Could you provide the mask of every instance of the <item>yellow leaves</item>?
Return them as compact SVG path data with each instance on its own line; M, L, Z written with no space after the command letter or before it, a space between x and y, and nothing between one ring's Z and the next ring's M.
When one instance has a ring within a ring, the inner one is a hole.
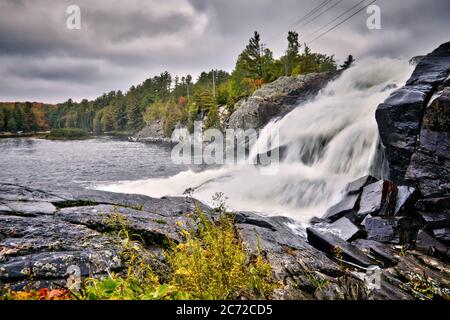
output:
M119 214L113 214L109 220L112 228L122 228L118 232L119 242L122 247L121 255L123 263L129 267L124 274L118 275L112 273L104 279L89 279L84 282L83 291L80 298L88 300L135 300L158 299L236 299L240 298L255 299L267 298L275 287L271 277L272 271L271 266L261 256L249 257L236 233L232 217L223 211L214 218L205 215L198 207L192 217L195 224L191 229L182 229L181 233L185 236L186 241L181 243L172 242L169 249L165 251L165 257L172 272L166 283L161 282L143 254L142 245L132 239L127 227L127 223ZM22 300L57 300L70 298L69 291L44 289L36 292L15 292L6 298ZM178 226L182 225L181 221Z
M196 210L198 220L196 231L181 230L182 234L188 239L185 243L174 245L171 252L167 252L167 258L173 271L172 286L177 288L179 292L184 292L194 299L233 299L243 295L252 298L265 298L273 288L271 281L271 266L260 257L254 262L249 262L245 251L235 232L232 216L225 214L221 214L217 221L213 221L200 211Z
M184 225L182 221L179 220L175 222L175 225L180 228L182 228Z

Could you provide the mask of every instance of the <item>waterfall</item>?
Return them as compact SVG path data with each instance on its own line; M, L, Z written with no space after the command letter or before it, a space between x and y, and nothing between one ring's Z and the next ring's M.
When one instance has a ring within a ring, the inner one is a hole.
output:
M374 160L378 142L378 132L375 117L375 111L379 103L385 100L395 88L403 85L412 72L412 68L406 61L384 58L371 58L360 61L354 66L347 70L337 79L331 82L313 99L300 105L282 118L274 120L260 133L256 144L265 144L271 132L278 132L280 145L283 149L283 157L279 165L279 172L274 175L262 175L257 167L246 165L228 165L200 172L188 171L182 172L172 177L119 183L98 188L116 192L137 193L157 197L169 195L181 195L188 188L195 188L194 197L210 204L214 193L221 192L227 198L226 202L230 209L244 211L255 211L269 214L290 216L300 221L306 221L313 216L321 216L327 208L338 201L342 196L342 191L347 183L368 173Z

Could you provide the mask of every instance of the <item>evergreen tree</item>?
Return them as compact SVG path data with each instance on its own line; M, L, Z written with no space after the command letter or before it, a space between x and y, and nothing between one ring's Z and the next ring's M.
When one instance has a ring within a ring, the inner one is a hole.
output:
M124 97L121 91L118 91L116 98L116 103L117 113L116 122L117 122L116 126L117 130L122 130L126 128L127 122L126 102Z
M351 67L355 60L354 59L352 55L349 55L346 60L340 67L344 70L345 70Z
M285 75L287 76L291 75L295 65L298 63L300 46L298 33L294 31L290 31L289 30L287 39L288 41L288 47L286 52L285 61Z
M140 129L143 123L143 118L141 110L136 97L133 93L128 97L127 102L126 110L127 118L127 127L132 130L136 130Z
M242 62L242 66L245 72L246 72L246 76L255 79L260 79L264 77L263 73L262 50L259 32L255 31L253 37L249 41L249 43L241 54L239 58Z
M12 132L17 132L17 126L16 121L14 117L9 117L7 122L6 125L6 130Z
M24 129L24 117L23 112L19 104L16 103L14 109L14 115L15 131L23 131Z
M316 57L312 52L309 47L305 45L303 54L299 57L300 62L298 66L298 71L293 73L305 74L319 72L320 65L316 62Z

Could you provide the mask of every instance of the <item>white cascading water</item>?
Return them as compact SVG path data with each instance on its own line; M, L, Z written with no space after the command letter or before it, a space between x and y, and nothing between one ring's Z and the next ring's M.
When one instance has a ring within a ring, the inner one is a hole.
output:
M102 190L127 193L136 193L156 197L182 195L187 188L195 188L194 197L207 203L211 203L213 195L218 192L222 192L230 209L244 211L256 211L268 214L289 216L301 222L306 222L313 216L321 216L327 208L338 201L342 195L342 191L347 183L368 173L374 157L378 139L378 132L375 117L375 111L379 103L385 100L395 88L402 85L411 74L412 68L407 62L384 58L371 58L360 62L346 71L336 80L330 83L312 100L297 107L283 118L269 123L259 136L257 143L264 145L270 133L278 130L280 145L287 148L280 164L278 173L274 175L263 175L257 167L246 165L225 166L201 172L185 171L172 177L120 183L98 187Z

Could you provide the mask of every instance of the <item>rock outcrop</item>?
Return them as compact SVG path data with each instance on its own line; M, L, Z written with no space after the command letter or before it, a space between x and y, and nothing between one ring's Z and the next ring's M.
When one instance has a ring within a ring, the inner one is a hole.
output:
M265 85L250 97L237 103L235 109L228 122L227 127L231 129L241 129L245 130L250 129L261 129L274 118L282 116L286 114L299 104L305 101L315 95L332 79L338 74L334 73L318 73L314 74L302 75L294 77L282 77L271 83Z
M131 233L139 235L144 245L142 254L162 278L170 273L161 254L169 241L179 242L184 240L181 230L191 221L195 206L199 205L208 214L214 215L214 210L190 198L169 198L155 199L140 195L130 195L88 190L45 191L9 184L0 184L0 289L55 288L65 285L71 269L76 265L82 277L101 277L112 271L120 274L126 268L121 258L122 249L115 233L115 223L125 218ZM436 296L446 297L448 293L450 271L447 264L426 254L437 252L441 258L446 246L423 236L417 250L405 255L392 244L361 239L365 234L353 233L355 224L348 217L331 224L333 232L326 231L326 222L321 222L323 229L310 228L306 230L292 219L285 217L265 217L254 213L239 212L234 214L236 229L250 255L260 254L271 264L274 278L281 284L272 295L273 299L397 299L428 298L416 289L417 283L416 275L433 284L431 289ZM376 265L378 269L378 287L368 290L368 273Z
M172 143L171 139L164 134L163 124L162 120L156 120L148 124L141 130L133 136L129 137L129 141L135 142L152 143L161 143L168 144Z
M376 115L380 136L384 151L385 167L385 178L402 184L406 182L413 185L419 185L421 190L425 195L449 193L450 181L449 169L450 165L449 106L448 102L450 79L450 42L447 42L428 55L420 59L411 77L407 82L405 86L393 92L389 98L377 108Z

